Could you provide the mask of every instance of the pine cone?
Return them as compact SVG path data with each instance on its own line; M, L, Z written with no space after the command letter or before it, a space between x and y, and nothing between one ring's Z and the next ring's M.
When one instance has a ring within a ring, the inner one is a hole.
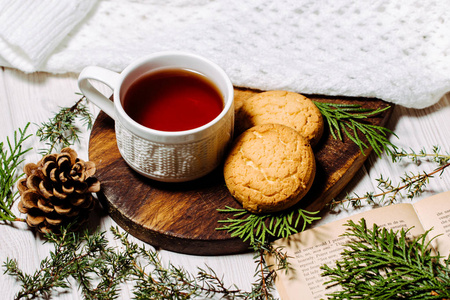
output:
M71 229L75 230L88 219L89 213L95 206L95 201L91 193L100 191L100 183L96 178L92 177L96 171L94 163L77 158L77 152L70 148L63 148L60 154L50 154L43 157L37 164L31 163L25 165L24 170L26 177L18 182L18 188L21 198L18 204L18 208L20 212L27 214L26 222L29 226L34 227L41 232L51 232L58 233L60 226L76 222Z

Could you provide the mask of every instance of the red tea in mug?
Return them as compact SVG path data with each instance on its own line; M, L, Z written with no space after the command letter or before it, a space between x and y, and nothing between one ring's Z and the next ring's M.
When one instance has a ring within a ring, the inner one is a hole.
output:
M208 123L214 119L220 114L224 107L223 98L218 88L207 78L203 75L190 70L180 69L163 69L142 76L132 83L126 92L123 99L123 106L126 113L133 119L140 124L149 128L162 131L183 131L193 129L199 127Z

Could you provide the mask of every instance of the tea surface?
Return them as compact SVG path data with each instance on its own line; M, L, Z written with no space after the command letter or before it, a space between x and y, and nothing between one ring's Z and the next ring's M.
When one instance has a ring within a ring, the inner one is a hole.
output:
M193 129L199 127L208 123L218 116L223 109L224 105L220 91L211 81L201 74L189 70L179 69L167 69L144 75L136 80L129 88L126 92L123 100L124 110L131 118L142 125L152 129L163 131L183 131Z

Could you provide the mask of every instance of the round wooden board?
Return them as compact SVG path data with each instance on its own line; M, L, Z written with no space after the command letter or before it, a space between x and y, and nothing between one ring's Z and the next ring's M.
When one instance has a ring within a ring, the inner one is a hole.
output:
M233 238L225 231L215 230L222 225L217 222L233 216L216 210L229 206L239 208L240 204L235 201L225 186L221 168L200 179L185 183L162 183L148 179L138 174L129 167L121 157L116 144L113 120L101 111L96 120L90 137L89 152L89 160L96 163L97 170L96 175L102 186L98 196L112 218L122 227L132 235L156 247L180 253L200 255L219 255L241 253L249 250L249 245L238 238ZM317 165L317 171L313 186L309 193L297 204L310 211L316 211L321 209L344 188L369 155L370 149L363 155L355 144L348 140L340 141L333 138L327 129L314 151ZM324 102L353 103L372 108L384 107L389 105L381 100L371 99L314 96L310 95L311 99ZM236 111L240 108L240 103L258 91L235 88ZM392 113L393 107L378 116L367 120L373 124L384 126Z

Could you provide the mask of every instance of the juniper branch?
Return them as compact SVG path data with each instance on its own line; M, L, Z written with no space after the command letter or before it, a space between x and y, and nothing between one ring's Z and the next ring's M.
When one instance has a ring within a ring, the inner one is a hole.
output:
M421 158L429 159L430 158L436 163L440 166L442 166L450 162L450 152L442 153L441 154L441 150L440 146L434 145L431 151L433 153L428 153L424 147L418 153L412 149L408 151L404 149L398 149L394 152L392 156L393 162L398 162L405 158L409 159L415 163L419 163Z
M444 172L450 165L450 155L441 154L439 146L433 146L433 153L427 153L424 149L417 153L412 150L408 152L402 149L393 153L392 157L394 162L399 162L406 157L417 163L422 158L430 158L440 166L428 173L424 171L417 173L407 173L402 177L400 178L400 182L395 186L390 178L384 178L382 174L381 176L375 180L378 182L378 188L382 191L379 193L369 192L359 197L356 193L352 196L348 195L343 200L333 200L328 204L332 207L335 207L339 205L346 204L350 205L353 207L359 207L363 205L363 201L370 205L378 204L383 205L387 205L395 203L399 199L406 197L407 199L411 199L423 193L430 179L432 179L436 175L442 176Z
M133 283L133 292L136 299L191 299L195 297L216 296L229 297L235 299L272 299L270 292L273 287L272 274L264 264L263 257L265 253L269 252L280 261L279 266L286 266L285 255L281 254L279 249L274 249L267 245L258 244L254 246L258 259L258 274L262 271L260 279L254 284L251 292L242 291L234 285L228 287L221 278L210 268L198 268L198 273L195 275L171 264L167 267L163 266L157 252L144 246L139 246L129 240L127 233L123 233L112 227L111 231L116 239L120 241L123 247L115 248L109 247L105 232L83 233L70 231L70 226L61 229L61 234L47 233L45 236L48 242L54 245L54 249L47 258L42 260L39 269L32 274L27 274L21 271L16 260L9 259L4 263L5 273L15 277L21 284L21 289L16 295L16 299L29 298L49 298L56 292L58 288L64 291L70 288L70 279L76 279L85 299L117 299L120 284L124 282Z
M17 182L24 173L17 173L18 167L24 160L24 155L33 148L23 149L23 144L31 135L27 135L26 132L29 126L29 122L24 128L14 132L13 139L12 142L8 136L6 140L7 148L3 142L0 143L0 221L23 221L23 219L17 218L11 209L16 200L18 192L14 192L14 188Z
M40 138L40 142L45 141L49 149L41 149L40 153L44 155L51 153L57 148L61 148L70 146L80 141L79 135L81 131L74 123L78 119L82 121L83 126L86 126L88 130L92 128L93 122L93 117L85 103L87 101L84 95L71 107L62 107L59 112L54 115L48 122L42 122L37 130L36 135Z
M445 265L440 263L441 256L432 254L430 245L431 239L427 238L430 230L412 240L406 236L411 229L395 231L384 228L380 228L375 224L372 229L367 228L365 220L361 219L358 225L351 220L346 224L349 228L344 235L350 238L335 267L322 266L322 276L328 276L329 280L325 283L329 286L339 285L341 290L328 294L330 299L448 299L450 295L450 269L448 264L450 256L447 257Z
M226 230L234 237L236 236L245 241L249 240L251 244L260 241L264 243L271 237L279 238L280 237L286 237L292 234L299 232L299 224L301 224L300 232L305 229L307 225L321 218L314 216L320 211L310 212L300 208L284 211L278 213L262 214L259 215L253 214L242 208L235 208L227 206L223 209L218 209L219 212L224 213L232 213L234 217L217 221L222 224L229 223L221 227L216 228L216 230Z
M368 118L376 116L391 108L390 106L374 109L366 109L357 104L338 104L313 101L318 108L328 125L330 132L335 139L343 140L343 134L358 146L363 154L365 149L371 147L379 157L385 151L389 155L396 151L396 147L388 139L388 135L392 135L397 136L392 131L384 127L370 124L364 121ZM361 139L360 135L364 136L367 140L368 144Z

